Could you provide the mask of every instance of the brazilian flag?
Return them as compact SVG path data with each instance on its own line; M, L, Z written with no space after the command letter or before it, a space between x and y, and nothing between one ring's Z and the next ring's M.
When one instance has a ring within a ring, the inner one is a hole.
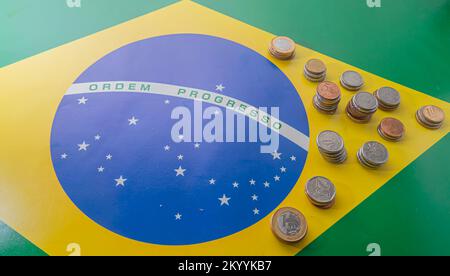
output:
M0 255L363 255L450 255L449 122L437 130L426 129L416 121L415 112L424 105L437 105L450 115L450 66L449 1L444 1L288 0L150 1L72 0L44 1L2 1L0 12L0 127ZM372 92L385 85L400 91L402 104L393 112L377 111L368 124L355 124L345 115L345 105L355 93L342 89L342 99L336 115L319 114L312 104L317 85L303 76L304 63L316 57L327 65L327 80L338 83L340 75L347 70L358 71L366 81L363 90ZM258 123L279 134L276 150L264 150L267 141L247 139L226 143L235 136L212 130L214 121L229 119L219 115L231 109L244 117L244 123L251 125L251 116L262 115ZM294 244L281 243L270 229L271 216L281 207L294 207L303 213L308 223L308 234L301 242ZM310 204L304 193L306 180L318 175L325 176L336 185L336 204L324 211ZM322 130L332 130L342 134L349 156L342 165L330 164L323 159L314 142ZM356 153L366 141L381 141L389 151L389 161L376 171L359 165ZM406 136L399 142L384 141L377 132L377 125L386 116L402 120L406 128ZM267 49L272 38L281 35L290 37L297 43L295 57L288 61L276 60ZM202 124L199 132L184 125L184 119ZM172 137L177 127L184 131ZM259 107L274 107L262 112Z

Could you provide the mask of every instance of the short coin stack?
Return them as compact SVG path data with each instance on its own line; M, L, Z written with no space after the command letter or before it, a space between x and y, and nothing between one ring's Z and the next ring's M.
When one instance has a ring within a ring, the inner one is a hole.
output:
M356 91L361 89L364 85L364 81L362 76L358 72L352 71L346 71L341 75L340 80L342 86L348 90L352 91Z
M321 112L327 114L334 114L338 107L339 103L341 99L341 93L339 87L334 83L325 81L319 84L316 91L316 95L313 98L313 104L316 109Z
M403 137L405 132L405 128L402 122L397 119L393 118L384 118L380 123L378 127L378 132L382 138L383 138L389 141L393 141L393 142L401 140Z
M327 69L326 66L321 60L317 59L311 59L305 64L304 69L304 74L307 79L313 82L321 82L325 80L326 76Z
M336 190L334 185L329 179L320 176L316 176L311 179L306 183L305 192L308 198L312 204L320 208L327 209L331 208L334 205L336 196Z
M273 216L271 221L272 231L280 240L291 243L299 242L306 236L308 228L306 220L303 214L299 211L294 208L289 207L285 207L277 210Z
M371 94L367 92L360 92L353 96L349 102L346 109L347 115L354 121L360 123L365 123L369 122L373 114L377 111L378 107L378 103L376 97Z
M374 96L377 98L379 106L380 109L386 111L390 111L394 110L398 108L400 104L400 95L398 91L393 88L389 87L382 87L374 92Z
M357 157L360 163L365 167L374 169L379 167L383 165L388 161L389 155L387 150L385 146L377 141L371 141L364 144L358 152Z
M328 161L332 163L337 163L335 164L343 163L347 158L347 152L344 146L344 142L341 136L337 133L333 131L328 130L321 132L318 136L316 141L319 151L324 158Z
M295 50L296 46L295 42L291 39L287 37L281 36L273 38L270 44L269 51L271 55L278 59L285 60L292 58L295 54Z
M445 115L444 111L440 108L436 106L431 105L427 105L419 109L416 113L416 118L419 123L423 126L430 129L439 129L442 125L445 119Z

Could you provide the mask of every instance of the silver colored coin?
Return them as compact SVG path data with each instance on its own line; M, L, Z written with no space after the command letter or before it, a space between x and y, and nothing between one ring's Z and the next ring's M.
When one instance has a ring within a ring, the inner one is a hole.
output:
M316 176L309 180L306 184L306 192L308 196L315 202L321 204L329 204L335 199L336 195L336 190L334 185L329 179L320 176Z
M317 138L317 144L320 150L323 151L327 153L338 153L343 150L344 146L344 142L341 136L337 133L333 131L332 131L327 130L320 133Z
M350 88L359 88L363 86L364 85L364 81L362 76L358 72L352 71L347 71L342 74L341 79L342 83L346 86Z
M370 142L365 143L361 149L360 155L364 160L365 161L371 165L376 166L380 166L384 164L388 161L389 155L387 150L385 146L382 144L378 142L374 141L370 141Z
M379 89L378 89L376 93L378 97L378 98L384 105L391 106L398 106L400 103L400 95L398 91L393 88L389 87L383 87Z
M353 99L354 103L356 107L363 110L364 111L371 112L369 113L375 112L378 107L378 102L375 96L367 92L360 92L354 96Z

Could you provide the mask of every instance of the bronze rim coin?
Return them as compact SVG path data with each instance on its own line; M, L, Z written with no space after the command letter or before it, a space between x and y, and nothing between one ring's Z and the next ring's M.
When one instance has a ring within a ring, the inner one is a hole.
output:
M321 75L326 72L326 66L321 60L317 59L311 59L306 63L305 68L308 72L314 75Z
M339 87L335 83L326 81L321 83L320 83L317 88L317 92L320 96L326 100L330 101L334 101L340 98L341 94Z
M382 135L382 137L386 138L386 135L389 140L397 140L401 139L404 135L405 131L405 128L402 122L394 118L385 118L380 122L379 129Z
M428 106L423 107L422 112L424 119L434 124L438 124L442 123L445 119L445 115L444 111L440 108L436 106L432 105L428 105Z
M300 241L306 236L308 228L306 220L304 216L301 212L294 208L290 207L284 207L277 210L273 216L271 222L272 230L275 235L276 236L283 241L291 243L295 243Z

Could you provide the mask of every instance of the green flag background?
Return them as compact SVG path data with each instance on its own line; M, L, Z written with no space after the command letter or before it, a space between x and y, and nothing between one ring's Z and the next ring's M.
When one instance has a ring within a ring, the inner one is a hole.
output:
M196 0L201 4L266 31L294 38L298 43L383 77L449 102L450 96L450 0L381 0L382 8L369 8L364 0ZM448 134L443 140L438 143L306 248L300 255L368 255L366 248L369 243L380 244L382 255L450 255L450 173L448 168L450 149L450 138ZM81 0L81 8L68 8L65 0L4 0L0 5L0 66L4 66L147 13L175 2L167 0ZM37 255L46 254L4 224L0 224L0 255Z

